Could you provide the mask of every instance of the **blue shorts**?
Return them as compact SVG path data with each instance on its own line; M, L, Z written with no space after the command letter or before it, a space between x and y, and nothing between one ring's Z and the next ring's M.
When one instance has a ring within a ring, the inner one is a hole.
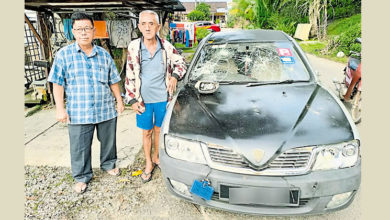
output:
M140 115L136 114L137 127L145 130L149 130L153 128L154 126L161 127L166 111L167 100L163 102L153 103L145 103L145 111Z

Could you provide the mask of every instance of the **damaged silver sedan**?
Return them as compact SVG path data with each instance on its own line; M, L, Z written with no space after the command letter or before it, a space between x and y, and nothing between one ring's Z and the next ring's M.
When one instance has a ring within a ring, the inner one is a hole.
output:
M321 213L343 209L351 203L360 185L361 176L360 140L356 127L342 103L329 91L320 85L306 57L295 40L281 31L258 30L212 33L200 43L188 70L184 83L170 103L162 126L160 142L160 158L163 177L170 192L179 197L198 204L230 211L264 215L300 215Z

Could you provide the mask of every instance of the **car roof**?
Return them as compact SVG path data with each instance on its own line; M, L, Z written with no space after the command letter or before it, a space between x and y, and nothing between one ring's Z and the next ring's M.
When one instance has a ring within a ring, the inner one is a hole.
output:
M211 21L196 21L195 24L198 24L209 23L213 24L213 22Z
M244 30L230 31L213 33L208 39L209 42L212 41L212 43L216 43L240 41L248 42L275 41L291 41L288 37L288 35L281 31L275 30L271 30L258 29L254 30Z

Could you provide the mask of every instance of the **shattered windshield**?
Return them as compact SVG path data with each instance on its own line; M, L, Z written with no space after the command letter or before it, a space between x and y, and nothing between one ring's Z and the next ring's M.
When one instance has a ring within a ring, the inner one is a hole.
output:
M292 44L288 42L277 42L267 43L262 42L258 43L239 43L212 45L205 45L200 52L199 58L196 63L190 77L191 81L205 80L211 81L246 82L261 82L293 80L309 80L310 77L308 72L297 53L294 49Z

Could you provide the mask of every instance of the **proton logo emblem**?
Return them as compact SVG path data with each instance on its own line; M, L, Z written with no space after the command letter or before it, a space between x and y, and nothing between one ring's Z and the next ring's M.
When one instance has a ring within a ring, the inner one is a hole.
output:
M260 149L255 149L253 152L254 158L257 163L258 163L262 160L264 155L264 151Z

